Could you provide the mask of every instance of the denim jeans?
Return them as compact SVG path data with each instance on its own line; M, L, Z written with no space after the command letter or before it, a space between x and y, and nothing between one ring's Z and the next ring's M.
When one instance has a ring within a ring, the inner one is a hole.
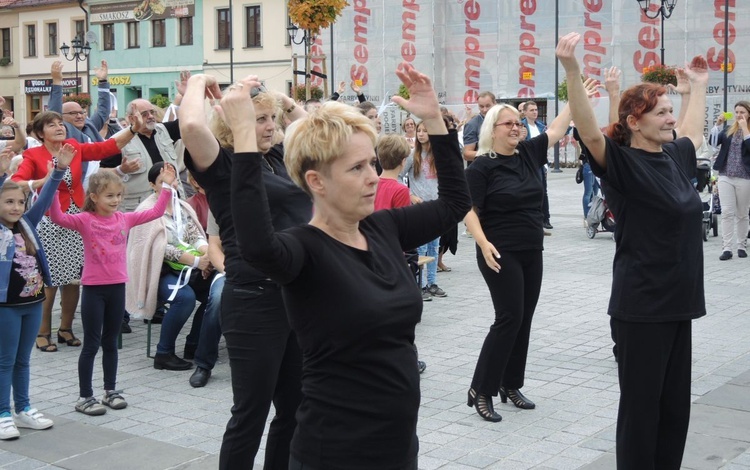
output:
M175 351L175 345L176 339L188 319L195 309L196 301L196 295L193 289L190 285L185 285L177 291L176 297L171 301L169 301L170 306L163 320L160 335L160 339L157 345L157 354L173 354ZM178 276L171 272L162 275L159 281L159 291L158 298L160 302L166 302L172 292L171 286L175 285L178 280Z
M10 403L11 385L13 390L13 400L16 413L22 411L29 405L30 356L41 323L42 309L42 301L28 305L0 307L0 413L11 412Z
M584 192L582 201L583 207L584 217L586 217L589 211L591 202L593 198L599 191L599 184L595 176L592 171L589 163L583 163L583 176Z
M222 333L220 320L222 292L225 280L225 276L222 274L216 276L211 286L201 327L199 339L194 361L197 366L205 369L212 370L218 358L218 348Z
M426 267L426 274L428 275L422 277L422 288L428 287L436 283L437 263L440 238L437 238L419 247L418 250L419 256L426 256L435 257L434 261L427 264Z

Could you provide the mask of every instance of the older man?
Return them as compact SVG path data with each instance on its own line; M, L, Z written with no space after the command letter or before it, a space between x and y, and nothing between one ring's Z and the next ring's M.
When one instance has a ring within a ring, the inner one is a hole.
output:
M178 157L174 143L181 139L178 120L164 123L157 122L156 115L156 110L153 104L144 99L135 99L127 105L126 113L127 119L131 123L136 119L135 115L140 115L145 125L137 136L128 143L122 150L123 159L128 161L139 159L141 163L139 169L129 175L126 185L126 192L121 206L124 211L131 212L135 210L139 204L153 192L147 178L148 172L155 163L162 162L169 163L178 168ZM107 160L102 166L107 166L112 164L111 160ZM184 194L180 183L179 192Z

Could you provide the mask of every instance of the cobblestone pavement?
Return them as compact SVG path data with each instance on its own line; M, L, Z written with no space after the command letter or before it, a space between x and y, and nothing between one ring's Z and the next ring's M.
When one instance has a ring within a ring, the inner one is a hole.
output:
M422 377L422 403L418 428L420 440L419 469L597 469L614 468L614 429L619 391L606 310L611 280L611 265L614 247L610 234L602 233L588 240L582 224L581 187L574 182L574 169L549 175L549 192L554 230L545 240L545 272L541 295L533 325L524 393L538 404L535 411L521 411L507 404L495 404L504 419L501 423L484 422L466 404L466 394L482 342L494 316L488 291L477 269L473 240L460 235L458 255L445 257L453 272L438 274L438 283L449 295L425 304L422 322L416 329L420 356L429 365ZM231 403L228 359L222 343L219 362L207 387L195 390L187 384L191 372L156 371L146 353L146 326L134 321L134 333L124 336L118 379L130 406L99 417L87 417L72 410L77 396L77 361L79 349L62 346L57 353L32 352L32 404L55 419L55 427L46 431L23 431L21 440L0 442L0 468L131 469L214 468ZM720 241L711 237L705 247L705 281L708 315L693 324L693 408L690 432L683 467L693 469L750 469L750 295L748 291L750 260L719 261ZM101 383L101 367L96 365L95 384ZM254 467L261 468L264 441ZM159 326L155 326L154 341L158 339ZM81 333L79 320L73 328ZM177 344L180 352L184 334Z

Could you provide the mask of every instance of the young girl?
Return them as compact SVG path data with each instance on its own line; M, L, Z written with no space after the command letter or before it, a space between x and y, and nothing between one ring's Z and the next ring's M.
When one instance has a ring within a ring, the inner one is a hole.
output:
M415 204L438 199L437 182L437 177L434 158L425 126L421 121L416 127L416 143L412 155L406 161L402 175L408 175L412 204ZM427 275L422 278L423 300L429 300L433 297L447 297L446 293L436 285L437 262L440 238L437 238L420 247L418 251L420 256L429 256L436 259L427 264Z
M60 155L56 167L43 187L35 204L24 214L26 197L21 186L14 182L6 179L13 152L7 149L0 154L0 219L0 439L14 439L20 436L17 428L48 429L54 424L29 404L29 370L30 356L41 321L44 292L43 286L50 278L48 264L36 228L57 192L58 185L70 165L72 155ZM10 399L11 386L13 390L15 410L11 416Z
M123 409L128 405L119 392L115 390L118 354L116 341L125 312L125 284L128 280L126 257L127 238L130 228L162 217L171 196L171 184L175 178L174 170L168 166L162 170L165 190L154 207L143 212L123 213L117 210L122 200L124 187L120 178L113 172L101 171L91 176L83 210L80 214L63 214L57 199L53 203L50 213L53 222L63 227L80 232L84 243L84 264L81 282L82 286L81 318L84 332L84 341L78 364L80 397L75 407L76 411L92 416L105 414L106 410L93 396L92 381L94 361L101 344L103 353L104 395L101 403L113 409ZM66 145L62 150L74 152L74 147Z

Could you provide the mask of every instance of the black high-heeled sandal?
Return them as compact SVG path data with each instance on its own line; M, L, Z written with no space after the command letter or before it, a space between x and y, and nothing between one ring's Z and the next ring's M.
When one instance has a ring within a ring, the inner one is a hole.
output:
M51 335L37 335L37 339L35 343L37 349L41 350L43 352L55 352L58 350L56 344L51 342ZM45 339L46 344L40 346L39 342L39 338Z
M501 402L506 404L508 397L514 405L518 408L523 409L534 409L536 404L529 400L518 390L505 389L504 387L500 387L499 392L501 398Z
M58 328L57 333L58 343L64 343L68 346L76 347L80 347L82 343L73 333L72 329L64 329ZM63 333L70 334L70 339L66 339L60 334Z
M494 409L491 397L482 394L478 394L473 388L469 388L468 395L467 406L475 408L480 417L491 422L499 422L502 420L502 416L495 412Z

